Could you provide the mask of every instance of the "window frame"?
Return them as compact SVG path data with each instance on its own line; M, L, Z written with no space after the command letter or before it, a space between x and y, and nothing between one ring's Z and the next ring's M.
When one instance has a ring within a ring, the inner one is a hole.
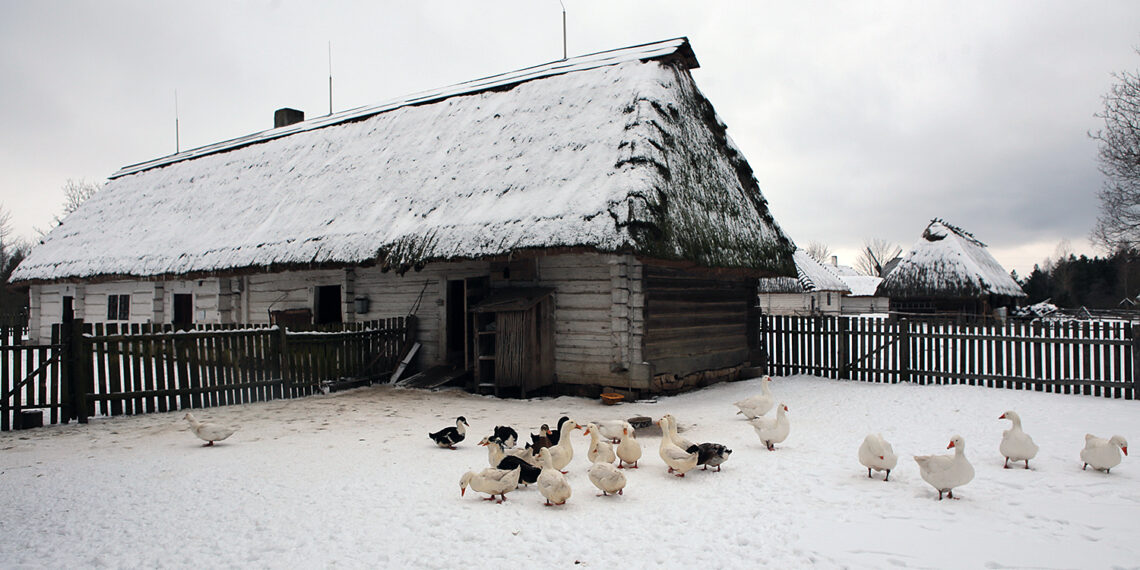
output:
M107 294L107 321L129 321L130 315L130 294Z

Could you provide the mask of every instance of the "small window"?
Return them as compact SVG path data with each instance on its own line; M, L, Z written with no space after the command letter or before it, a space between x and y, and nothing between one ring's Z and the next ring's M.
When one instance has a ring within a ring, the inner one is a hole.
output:
M116 320L124 321L129 320L130 298L128 293L123 295L108 295L108 301L107 320L111 321Z
M830 292L827 293L826 301L828 306L831 306L832 302L832 297Z

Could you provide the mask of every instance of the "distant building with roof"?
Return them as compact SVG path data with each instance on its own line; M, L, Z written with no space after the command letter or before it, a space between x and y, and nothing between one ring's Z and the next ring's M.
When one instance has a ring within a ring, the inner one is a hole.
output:
M890 309L890 298L878 294L878 287L882 282L884 278L873 276L863 275L850 266L838 264L837 259L833 256L831 267L839 279L847 285L850 291L842 300L842 313L848 315L877 314L887 314Z
M766 314L781 315L837 315L843 311L844 297L850 293L851 289L835 272L832 267L821 263L802 250L795 251L794 257L797 273L796 277L775 277L759 279L758 292L758 300L761 311Z
M936 218L929 224L913 247L886 276L878 289L878 294L890 297L892 310L896 312L934 314L945 313L986 316L993 315L996 310L1014 306L1027 296L1019 285L988 251L984 244L967 231Z

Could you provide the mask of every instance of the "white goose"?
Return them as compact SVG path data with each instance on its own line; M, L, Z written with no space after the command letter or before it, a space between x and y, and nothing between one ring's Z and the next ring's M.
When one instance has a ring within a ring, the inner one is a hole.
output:
M776 443L781 443L786 439L790 432L790 422L785 414L788 410L787 406L783 404L778 404L777 411L775 418L760 417L749 420L761 441L763 442L769 451L774 451Z
M231 427L213 423L204 423L200 422L188 411L183 418L191 424L191 429L199 439L208 442L202 446L213 446L214 442L225 440L238 430Z
M659 455L668 467L670 472L679 477L684 477L686 472L696 467L698 459L698 452L695 448L691 453L675 444L668 435L670 421L664 417L656 422L663 430L659 451Z
M572 490L567 479L563 473L553 465L550 448L542 448L539 452L538 459L542 469L537 481L538 489L545 499L545 506L563 505L572 494Z
M494 500L496 495L500 496L498 503L502 503L505 499L505 494L517 488L521 470L518 468L510 470L488 468L479 472L469 471L462 476L460 481L461 495L462 497L469 485L474 491L490 494L485 500Z
M631 430L633 429L632 425L626 420L606 420L604 421L594 422L597 426L602 437L607 438L613 444L617 444L622 436L623 430L627 428Z
M588 476L591 482L603 493L598 496L603 496L615 493L619 495L623 494L623 490L626 485L626 476L611 463L602 461L597 461L592 464L588 470Z
M580 428L581 426L572 420L563 421L560 431L560 438L558 443L550 447L544 449L549 449L553 467L565 473L565 468L571 461L573 457L573 449L570 436L570 432Z
M1020 415L1013 411L1007 411L998 418L1011 420L1012 424L1011 429L1005 430L999 448L1000 453L1006 458L1004 468L1008 469L1010 460L1015 462L1024 461L1025 469L1029 469L1028 461L1036 456L1039 449L1030 436L1022 430Z
M630 464L632 468L638 468L637 463L642 455L642 449L639 443L634 436L634 429L628 428L623 431L622 436L616 449L616 454L619 459L618 468L622 468L624 464Z
M974 478L974 469L965 456L965 446L964 439L958 435L954 435L946 449L954 448L956 452L952 455L913 456L920 469L922 479L939 491L939 500L942 500L942 493L947 493L949 498L954 499L953 489L968 483Z
M879 471L885 471L884 481L888 481L891 470L897 465L898 458L891 445L879 434L869 434L865 438L858 451L859 462L868 469L868 477L872 478L872 470Z
M776 402L770 388L771 379L770 376L766 376L762 379L761 386L762 393L739 401L733 404L740 410L736 414L742 414L748 419L754 419L765 415L773 408Z
M1082 470L1090 466L1097 470L1102 470L1107 473L1122 461L1121 452L1127 457L1127 441L1121 436L1115 435L1108 439L1101 438L1090 434L1085 434L1086 443L1085 448L1081 451L1080 456L1083 463Z
M678 424L676 418L670 414L665 414L661 419L667 423L663 430L663 435L672 441L672 443L683 450L690 451L698 445L687 439L679 436L677 426Z
M611 464L617 459L612 445L609 441L603 441L600 436L600 429L595 423L589 423L586 428L585 435L591 436L591 443L588 449L587 458L592 463L597 463L602 462Z

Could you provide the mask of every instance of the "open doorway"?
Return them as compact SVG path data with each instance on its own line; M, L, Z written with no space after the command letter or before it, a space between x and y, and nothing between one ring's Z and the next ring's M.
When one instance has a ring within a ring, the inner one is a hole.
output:
M463 280L448 280L447 285L446 304L447 308L446 317L446 345L447 349L446 360L449 365L458 366L463 366L465 357L465 335L464 331L466 311L465 294L465 284Z
M315 324L329 324L342 322L341 299L341 289L340 285L317 286L316 289Z
M473 367L473 354L474 320L469 308L487 295L490 281L489 277L485 276L447 281L447 308L446 323L447 363L456 366L462 366L469 369Z
M62 310L61 321L64 323L71 323L74 319L74 298L71 296L62 296Z
M183 330L191 328L193 321L193 294L173 294L173 317L172 322L177 330Z

